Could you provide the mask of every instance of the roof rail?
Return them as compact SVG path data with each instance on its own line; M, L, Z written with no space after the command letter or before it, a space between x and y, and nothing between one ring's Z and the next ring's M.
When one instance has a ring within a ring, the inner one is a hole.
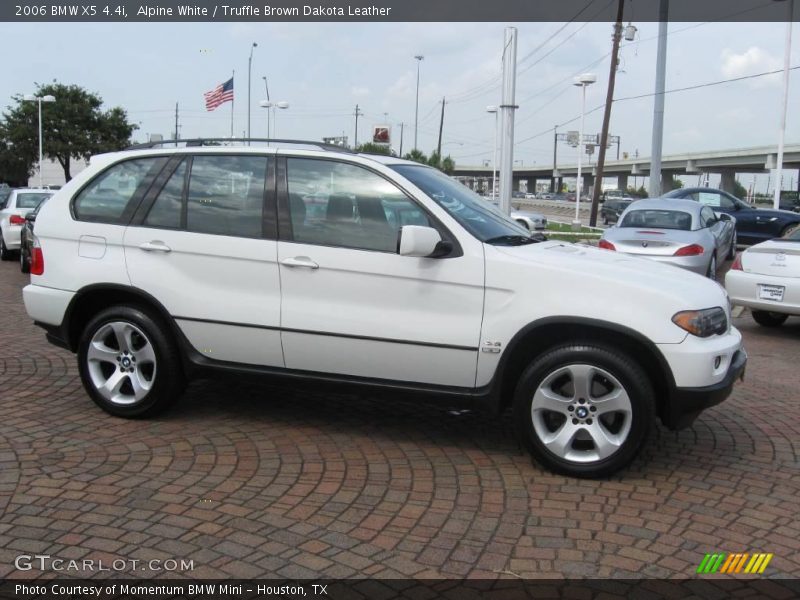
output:
M233 143L249 143L253 142L262 143L287 144L312 146L321 150L354 153L351 149L336 145L322 142L306 140L279 139L267 138L244 138L197 138L173 140L167 140L153 141L129 146L126 150L136 150L160 147L165 147L170 145L188 147L219 146L227 145Z

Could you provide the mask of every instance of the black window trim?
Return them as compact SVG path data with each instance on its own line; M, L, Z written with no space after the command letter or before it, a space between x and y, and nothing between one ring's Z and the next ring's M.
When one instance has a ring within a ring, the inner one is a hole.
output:
M83 222L127 226L131 223L142 202L152 187L154 182L169 163L170 155L161 153L150 155L140 155L124 158L108 165L80 187L72 196L69 203L70 215L74 221ZM146 174L128 201L124 210L118 219L111 219L92 217L79 217L75 210L75 205L85 190L112 169L128 162L144 159L163 159L162 163L154 162L155 168Z
M403 195L427 216L432 225L439 233L443 241L451 243L452 249L449 253L436 259L449 259L463 256L463 250L456 236L422 203L402 185L374 168L364 164L339 158L289 154L278 154L277 169L278 183L277 187L278 199L277 205L278 215L278 240L283 242L367 252L375 252L383 254L399 255L399 250L392 251L364 248L359 248L334 244L324 244L295 240L292 232L288 187L288 159L298 159L333 162L362 168L378 176L403 193Z
M271 153L262 153L210 152L194 153L180 152L172 155L170 162L164 169L156 182L150 189L130 225L149 229L173 231L179 231L204 235L216 235L224 237L235 237L247 239L261 239L277 241L277 209L275 205L275 155ZM264 158L267 162L264 179L264 187L262 191L262 226L260 236L234 235L224 233L204 232L195 231L188 229L188 197L189 185L194 164L194 157L219 156L228 157L235 156ZM146 224L145 220L156 200L174 173L185 160L186 164L181 200L181 218L179 227Z

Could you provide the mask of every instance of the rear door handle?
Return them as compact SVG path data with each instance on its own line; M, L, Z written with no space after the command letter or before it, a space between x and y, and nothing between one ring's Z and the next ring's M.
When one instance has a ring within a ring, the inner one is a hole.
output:
M149 241L151 242L146 242L140 245L139 248L145 251L150 252L161 252L166 253L171 252L171 248L163 242L159 241Z
M301 267L313 269L318 269L319 265L315 262L309 258L304 256L300 256L296 257L288 258L282 260L281 264L288 267Z

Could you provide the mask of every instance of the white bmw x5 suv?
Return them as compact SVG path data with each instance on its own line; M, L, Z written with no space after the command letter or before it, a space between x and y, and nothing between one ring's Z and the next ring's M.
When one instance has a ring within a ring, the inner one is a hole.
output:
M587 247L557 242L536 243L527 230L490 208L467 188L435 169L395 158L353 154L312 142L273 141L272 146L219 146L197 139L182 146L152 145L97 157L42 208L37 220L29 285L23 290L27 311L53 343L75 352L86 393L105 411L120 417L144 417L162 410L181 395L188 378L223 372L258 373L289 382L370 387L378 401L397 395L463 402L496 414L510 407L519 436L542 464L557 472L586 477L605 476L627 465L639 451L656 416L671 430L687 426L702 410L726 399L747 363L739 332L731 326L728 297L720 285L679 269Z

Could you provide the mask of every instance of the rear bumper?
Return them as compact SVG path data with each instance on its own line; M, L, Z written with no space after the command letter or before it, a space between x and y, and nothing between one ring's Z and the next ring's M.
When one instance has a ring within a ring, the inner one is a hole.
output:
M735 384L738 379L743 379L747 361L747 353L741 348L734 353L725 376L721 381L709 386L692 388L688 387L676 387L672 392L668 409L668 413L664 416L664 425L673 430L682 429L689 426L703 410L719 404L729 397Z
M794 315L800 315L800 279L789 277L778 277L771 275L761 275L738 271L729 271L725 278L725 286L730 296L731 302L736 305L745 306L752 309ZM759 284L781 286L785 288L783 301L766 300L759 298Z
M23 287L23 298L27 314L36 322L52 326L58 326L63 322L66 311L75 294L74 292L32 284Z

